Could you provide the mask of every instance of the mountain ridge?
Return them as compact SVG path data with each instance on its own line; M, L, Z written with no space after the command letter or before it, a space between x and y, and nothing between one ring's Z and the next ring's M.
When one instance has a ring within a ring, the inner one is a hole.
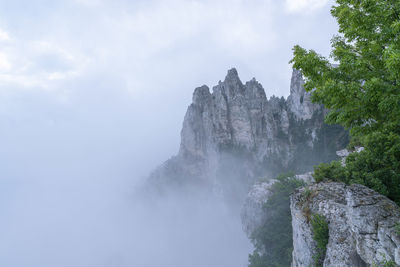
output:
M299 71L293 70L290 88L290 94L287 99L274 96L267 98L263 86L254 78L244 84L240 80L237 70L233 68L227 71L226 78L211 89L205 85L195 88L191 102L185 115L181 132L181 141L178 154L165 162L150 175L150 182L160 188L166 187L188 185L204 185L217 192L227 193L232 196L236 195L245 196L250 185L261 176L273 177L279 173L291 170L300 173L311 170L312 166L321 162L326 162L336 158L335 151L343 148L348 142L348 134L342 127L335 125L325 125L324 120L325 110L323 106L312 103L310 93L304 90L304 81Z

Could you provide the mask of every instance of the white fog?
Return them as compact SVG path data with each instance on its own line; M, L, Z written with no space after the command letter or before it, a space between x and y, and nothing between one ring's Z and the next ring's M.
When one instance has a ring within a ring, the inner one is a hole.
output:
M337 26L329 16L329 1L256 0L252 1L186 1L182 0L160 1L111 1L93 0L59 1L0 1L0 266L11 267L124 267L246 266L252 246L242 229L239 214L215 197L197 192L181 193L165 196L143 196L140 187L153 170L178 152L183 118L195 87L205 84L212 86L222 80L229 68L236 67L244 82L255 76L262 83L268 96L289 94L291 48L297 43L320 48L325 53L329 48L329 39ZM322 24L332 32L320 32Z

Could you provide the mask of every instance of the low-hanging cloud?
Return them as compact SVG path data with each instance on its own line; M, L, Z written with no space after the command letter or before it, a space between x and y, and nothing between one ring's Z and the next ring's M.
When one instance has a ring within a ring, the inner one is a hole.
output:
M228 68L235 66L244 81L256 76L263 84L268 94L287 95L290 77L290 49L296 42L328 52L329 37L336 27L329 17L327 8L315 9L306 16L288 14L284 2L268 0L200 1L171 0L131 1L80 0L72 1L19 1L0 1L0 184L0 266L119 266L245 266L251 245L241 230L239 219L219 201L199 194L194 197L179 195L154 203L144 203L143 199L135 197L134 190L156 166L177 152L179 145L179 134L184 114L194 88L203 84L213 85L223 78ZM327 29L322 35L320 27Z

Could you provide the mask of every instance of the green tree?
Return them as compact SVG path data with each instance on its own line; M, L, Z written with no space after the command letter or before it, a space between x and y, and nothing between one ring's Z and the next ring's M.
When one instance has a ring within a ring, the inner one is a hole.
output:
M313 101L324 104L330 111L326 118L327 122L341 124L350 130L352 137L365 147L364 151L348 158L345 172L347 181L365 184L400 203L400 149L399 145L400 129L400 0L337 0L330 13L335 17L339 25L339 35L332 37L332 51L329 59L322 56L312 50L307 50L299 46L294 47L293 67L301 71L306 78L305 89L313 92Z
M312 50L307 51L299 46L294 46L294 57L292 61L295 68L300 70L306 77L305 87L308 92L314 89L313 96L314 101L321 102L331 111L326 119L330 122L341 124L351 129L353 134L360 132L365 133L384 128L398 129L400 120L400 97L399 92L400 70L400 1L396 0L337 0L337 5L332 7L331 12L338 22L340 35L335 36L332 40L332 47L331 58L339 64L331 64L329 60Z

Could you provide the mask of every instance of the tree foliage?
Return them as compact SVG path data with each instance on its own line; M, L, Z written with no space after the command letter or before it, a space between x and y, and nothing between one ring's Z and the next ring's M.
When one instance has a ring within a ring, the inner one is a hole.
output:
M352 153L346 160L346 166L342 166L339 161L334 161L330 163L324 163L319 165L314 168L314 177L317 182L326 181L336 181L348 183L356 183L365 185L386 196L400 204L400 136L392 132L375 132L368 135L364 143L367 148L359 153Z
M335 36L331 41L332 47L331 58L339 64L331 64L329 60L312 50L308 51L298 46L294 46L294 56L292 60L295 68L300 70L306 77L305 87L308 92L314 89L313 96L314 101L321 102L331 111L328 116L328 121L341 124L352 129L353 133L366 133L387 127L393 129L399 127L400 117L400 97L399 93L400 71L400 2L396 0L337 0L337 5L332 8L331 13L338 21L340 35Z
M336 19L339 25L339 35L333 37L331 42L332 48L330 59L323 57L313 50L307 50L299 46L294 47L293 67L301 71L306 78L305 89L313 92L313 101L324 104L330 111L326 118L327 122L340 124L351 130L352 138L357 140L366 149L360 153L354 153L346 160L346 167L337 166L331 166L330 172L335 172L332 168L336 167L339 172L345 171L347 181L364 184L388 196L400 204L400 70L400 0L337 0L336 5L332 7L331 13ZM330 60L339 63L333 65Z

